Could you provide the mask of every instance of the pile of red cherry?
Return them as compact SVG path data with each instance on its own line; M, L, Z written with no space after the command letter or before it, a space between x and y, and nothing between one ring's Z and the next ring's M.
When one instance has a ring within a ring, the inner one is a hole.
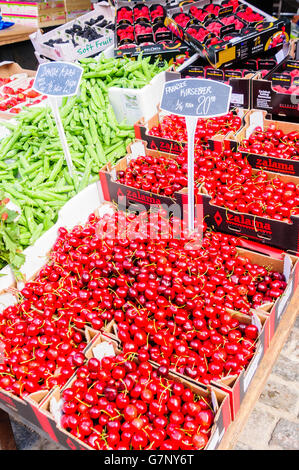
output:
M227 115L209 119L198 119L195 137L196 143L207 143L209 139L216 135L225 135L230 131L235 132L239 130L242 123L241 118L233 114L233 112L229 112ZM173 114L165 116L161 120L158 126L153 126L148 132L149 135L165 138L174 141L187 142L187 133L186 129L185 118Z
M280 129L276 128L275 124L270 124L264 132L261 127L257 127L253 133L246 139L242 140L239 147L239 151L277 158L299 160L299 131L294 131L285 133Z
M4 347L5 355L0 364L0 387L17 395L24 396L40 390L51 390L55 385L63 386L72 375L78 366L82 365L85 360L83 352L86 346L86 341L82 333L69 324L69 319L65 316L60 318L54 315L59 305L62 309L64 301L63 297L58 298L52 291L47 289L47 282L42 283L28 282L22 292L23 300L20 304L6 308L0 315L0 329L1 343Z
M214 171L205 178L204 186L207 191L212 197L211 203L224 207L230 210L251 214L265 218L291 223L291 215L299 215L299 186L292 182L285 182L278 176L270 178L266 172L262 171L250 175L248 170L245 174L229 167L224 162L222 168L218 172Z
M155 157L151 156L141 156L131 160L126 170L117 172L117 182L139 189L170 197L175 193L186 187L188 183L187 172L188 165L187 162L187 155L185 151L175 159L171 159L160 156ZM195 162L195 169L194 169L196 177L199 177L200 172L198 167Z
M114 216L106 214L101 219L92 214L85 226L76 226L69 232L61 227L48 262L33 281L27 282L20 293L22 297L17 305L6 308L0 315L1 342L5 345L5 362L0 365L0 387L21 395L65 383L76 367L83 365L84 359L82 352L86 345L81 333L72 326L82 329L87 324L98 331L114 319L124 353L136 353L140 362L152 360L164 367L164 375L171 367L206 384L230 374L239 374L253 356L258 329L248 321L227 311L235 309L249 316L252 308L277 299L283 292L286 285L283 275L253 263L237 249L238 240L223 234L206 232L201 246L181 233L181 239L176 238L181 228L179 224L171 225L168 218L148 219L146 211L139 215L116 212Z
M142 450L199 450L204 448L208 442L215 415L212 406L211 395L193 392L189 386L170 378L165 377L161 368L156 371L149 362L138 363L131 359L129 355L119 353L114 356L106 356L101 359L91 358L88 362L78 369L76 378L62 393L63 401L61 422L62 427L94 449L99 450Z

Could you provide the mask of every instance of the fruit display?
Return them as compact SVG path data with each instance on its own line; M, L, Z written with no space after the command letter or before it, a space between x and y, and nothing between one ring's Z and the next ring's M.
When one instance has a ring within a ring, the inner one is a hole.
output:
M69 199L90 183L97 181L99 169L108 161L115 162L126 153L126 148L134 136L133 127L124 123L118 123L108 98L108 89L114 85L139 88L149 82L154 75L162 70L155 64L149 64L146 58L138 61L129 72L130 60L125 58L107 59L102 56L100 60L82 60L81 65L84 69L80 96L74 96L64 100L60 111L68 142L74 167L73 176L69 175L61 144L51 111L48 107L35 107L17 115L17 125L2 123L10 128L11 134L1 141L0 150L3 160L1 168L2 181L0 186L16 205L23 208L23 212L17 222L20 232L18 247L23 249L32 244L57 221L58 212ZM109 80L106 75L107 69L116 70L117 66L118 74L113 81L111 73ZM139 70L147 70L141 78ZM135 73L139 74L137 81Z
M40 54L52 60L75 61L85 57L93 56L94 54L98 54L108 46L113 44L113 39L115 26L113 20L114 14L113 9L109 6L100 5L93 10L42 34L43 33L39 30L29 36L35 50Z
M288 21L275 18L240 0L169 2L119 0L108 6L96 5L92 11L45 34L35 32L31 39L40 61L74 62L83 69L76 95L60 96L56 102L70 153L71 172L49 100L34 90L34 72L0 65L0 226L0 408L14 413L67 449L131 452L142 451L194 452L221 448L231 425L264 378L263 361L299 283L299 134L296 123L267 114L274 95L296 101L299 75L293 47L282 47L288 40ZM259 103L267 108L267 113L254 106L255 88L258 82L270 84L271 93L260 88ZM216 81L229 84L232 88L224 104ZM168 105L161 93L181 98ZM194 142L188 142L191 127L194 124ZM201 84L191 78L204 78ZM255 389L248 387L254 379Z
M285 222L291 223L291 215L295 216L299 214L298 207L298 194L299 186L294 182L285 182L278 177L280 176L270 177L266 172L260 171L256 173L235 175L226 172L224 167L223 172L219 171L216 176L212 175L207 177L204 184L205 188L212 197L212 203L243 213L251 214Z
M179 7L170 10L166 19L167 26L177 38L182 38L205 59L217 68L227 63L236 62L241 56L243 60L250 58L259 52L277 48L288 41L290 30L289 24L260 11L250 4L241 2L236 3L224 2L216 5L212 2L205 4L200 1L197 2L187 2ZM258 36L264 47L255 48L255 40ZM200 26L200 34L196 28Z
M273 300L282 295L286 286L283 275L251 262L244 251L238 251L237 240L221 234L206 232L201 247L188 250L185 239L164 238L161 233L154 241L145 236L151 225L144 223L141 232L136 234L136 223L141 223L145 213L140 216L126 215L120 212L112 216L104 216L101 220L92 214L87 224L69 231L62 227L51 252L49 261L32 281L27 282L20 292L21 299L18 304L4 309L1 315L1 335L7 353L5 363L1 366L2 388L13 391L23 384L27 392L43 389L47 377L47 385L62 384L64 379L70 376L74 364L79 365L78 354L71 354L75 347L81 353L85 343L76 329L81 330L88 325L99 331L112 320L117 324L117 333L124 353L136 353L140 362L151 360L158 363L166 376L169 368L177 369L181 373L206 384L231 373L238 374L247 365L254 353L258 332L257 327L250 324L251 309ZM105 223L110 228L103 238L97 235ZM163 217L157 229L163 230L170 224ZM24 361L28 361L28 366L19 371L19 366ZM125 226L127 235L124 240L120 227ZM116 238L111 239L109 230L116 232ZM62 344L63 350L60 356L57 344ZM25 386L30 377L35 384ZM8 378L6 373L10 369L12 373ZM68 347L64 344L68 337ZM216 258L219 268L215 267Z

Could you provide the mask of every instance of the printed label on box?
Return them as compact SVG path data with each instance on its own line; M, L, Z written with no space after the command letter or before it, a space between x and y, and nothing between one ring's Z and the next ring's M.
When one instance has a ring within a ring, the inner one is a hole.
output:
M244 105L244 95L242 94L236 93L232 93L231 96L231 103L233 104L240 105Z

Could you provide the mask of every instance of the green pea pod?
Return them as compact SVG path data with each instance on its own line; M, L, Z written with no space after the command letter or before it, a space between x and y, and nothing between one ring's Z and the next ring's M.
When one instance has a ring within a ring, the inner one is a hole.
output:
M32 235L30 239L30 243L32 246L36 242L39 237L40 239L40 237L44 230L44 224L42 223L40 223L36 228Z
M55 165L52 170L48 178L49 181L54 181L58 174L61 170L63 166L64 162L64 159L60 158Z
M33 212L31 208L27 206L25 206L24 209L25 216L27 223L27 225L29 229L31 234L33 234L36 228L36 224L34 220L34 217Z
M91 162L89 161L86 166L83 176L81 179L78 190L78 192L82 191L88 184L90 175L91 167Z

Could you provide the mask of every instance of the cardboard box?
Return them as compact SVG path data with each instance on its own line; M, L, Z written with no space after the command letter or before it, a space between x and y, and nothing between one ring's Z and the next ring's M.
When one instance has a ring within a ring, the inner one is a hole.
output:
M278 19L261 11L247 2L243 1L239 8L244 9L249 6L256 12L260 14L264 17L264 21L259 23L249 24L243 28L241 33L236 33L232 25L222 27L220 34L221 43L214 45L210 44L211 39L216 36L212 33L208 34L202 43L186 32L189 25L197 25L204 27L207 21L211 21L215 15L209 15L208 19L201 23L194 17L190 14L191 18L187 26L183 28L175 22L175 16L182 12L188 15L192 6L202 8L207 4L206 0L202 0L195 2L187 2L180 7L172 8L168 10L168 15L165 21L166 26L180 39L192 47L214 67L218 68L224 64L230 64L238 60L245 60L270 49L276 51L282 44L289 41L290 31L290 21ZM226 7L219 11L217 15L217 21L221 20L222 17L234 14L232 7ZM221 41L224 36L230 34L234 37L227 41ZM220 5L220 0L212 2L214 5Z
M224 146L236 150L242 145L242 141L250 136L254 131L257 126L261 127L265 132L270 125L275 125L276 129L282 130L285 134L294 131L298 131L298 124L293 122L277 121L271 119L267 119L267 111L259 111L252 109L245 115L244 120L245 124L239 132L228 134L225 139ZM282 158L278 158L241 151L242 155L246 158L251 166L256 169L263 169L270 172L299 177L299 161L291 159L287 159L283 158L283 152L281 155Z
M188 142L181 141L177 141L161 137L150 135L149 132L152 128L158 126L161 121L168 113L159 111L159 108L157 113L151 115L149 119L146 119L143 115L134 125L135 137L137 140L141 140L147 143L148 149L156 150L158 151L175 155L180 155L182 151L186 146ZM225 140L233 137L234 134L230 132L226 132L223 134L216 135L207 141L210 149L214 150L221 151ZM249 110L243 110L241 109L233 112L237 114L243 119L243 115ZM175 73L171 73L166 72L166 82L169 76L175 75Z
M254 109L261 109L274 116L285 116L298 119L299 115L299 92L290 94L275 90L273 87L278 85L289 88L291 85L290 79L283 73L285 72L295 70L299 70L299 60L294 59L291 55L287 55L283 61L267 75L262 78L260 73L257 74L252 81L252 92L251 107ZM297 76L296 82L298 87L299 81Z
M217 387L213 386L204 386L197 383L196 384L176 374L169 374L168 378L181 383L190 388L194 393L198 393L205 397L211 397L215 413L215 419L209 441L205 450L217 449L225 432L231 421L231 412L228 394ZM65 430L56 421L56 426L55 433L58 440L65 448L93 450L91 447L81 441ZM61 396L61 391L55 389L39 406L39 412L47 418L54 425L55 419L51 410L54 400L59 403ZM102 336L96 335L94 342L86 352L86 358L93 357L93 348L106 341ZM117 343L112 343L116 355L119 351ZM67 386L70 386L77 376L75 376L68 382Z
M128 146L128 154L124 157L114 166L109 163L104 166L99 172L99 180L98 187L100 195L104 200L118 205L119 210L129 209L134 211L139 210L153 210L162 207L171 211L175 211L176 216L187 221L188 200L187 187L175 193L172 197L156 194L122 184L116 181L117 171L126 169L131 159L141 155L160 156L164 156L170 160L176 158L172 155L156 151L151 149L146 149L146 142L134 142ZM200 218L200 213L196 215Z
M47 27L62 24L66 21L65 8L63 0L54 0L47 2L17 2L8 0L0 2L1 12L4 20L12 21L16 24L18 24L35 27Z
M72 41L72 37L65 32L75 24L81 25L83 27L86 21L97 18L99 15L103 15L106 20L113 21L114 16L113 9L109 6L96 6L95 10L85 14L59 27L44 34L39 30L29 36L35 50L39 54L54 60L72 62L84 57L88 57L99 53L113 44L114 35L112 30L104 28L101 28L101 33L103 37L90 41L87 39L77 37L77 45L74 45ZM56 42L54 48L44 43L50 40L61 38L65 41L68 40L68 43L58 44Z
M34 277L48 260L48 254L55 242L58 234L59 227L64 226L69 229L73 228L76 224L85 223L91 213L95 212L102 213L112 211L112 207L104 202L100 197L97 182L89 185L83 190L68 201L59 211L57 222L47 231L31 246L27 247L24 251L25 257L25 261L20 270L24 278L25 282ZM5 292L12 287L17 287L22 288L23 283L17 282L9 266L5 266L0 272L0 292Z
M230 210L224 207L218 206L211 203L212 198L206 191L203 184L200 193L197 199L197 205L202 205L202 209L206 224L211 229L240 237L245 237L251 240L277 248L294 255L299 254L299 217L293 215L290 217L291 223L283 222L276 220ZM286 175L280 175L279 178L285 182L293 182L299 185L299 178ZM270 179L275 178L278 174L270 172L266 172ZM259 170L253 170L254 173Z

